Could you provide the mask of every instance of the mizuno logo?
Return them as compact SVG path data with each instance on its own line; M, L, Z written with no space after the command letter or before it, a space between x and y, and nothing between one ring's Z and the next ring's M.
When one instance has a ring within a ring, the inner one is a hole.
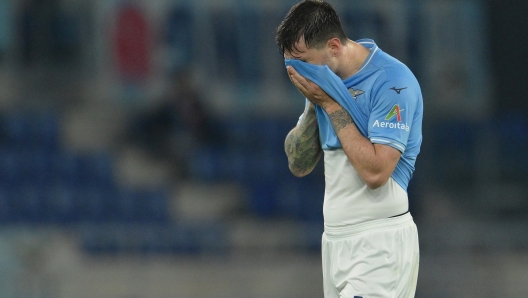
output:
M354 90L353 88L349 88L349 91L355 100L357 100L357 96L364 94L364 91L362 90Z
M397 92L397 94L400 94L402 90L407 89L407 87L399 88L393 87L389 89L396 91L394 92Z

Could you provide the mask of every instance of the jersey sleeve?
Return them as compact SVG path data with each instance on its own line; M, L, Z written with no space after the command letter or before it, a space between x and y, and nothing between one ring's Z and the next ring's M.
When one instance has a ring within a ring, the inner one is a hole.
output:
M372 95L373 97L371 111L369 119L369 138L372 143L383 144L393 147L403 153L406 149L419 97L420 90L415 81L409 78L404 77L389 80L381 84Z
M305 107L303 112L299 117L297 123L297 125L299 125L305 113L304 111L306 111L306 108L309 104L309 100L307 99L305 99Z

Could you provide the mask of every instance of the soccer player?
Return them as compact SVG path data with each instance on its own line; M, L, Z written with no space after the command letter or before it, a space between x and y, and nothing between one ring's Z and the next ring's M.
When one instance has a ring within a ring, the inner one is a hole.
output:
M323 209L324 221L324 233L322 237L322 262L325 298L393 297L404 298L414 297L418 275L419 251L417 228L408 210L407 186L412 176L416 159L421 146L423 103L420 87L414 75L404 64L381 50L373 40L350 41L343 31L338 15L331 5L323 1L307 0L294 4L277 29L276 41L284 57L288 75L292 82L306 98L306 106L296 126L286 137L285 148L290 170L295 175L301 177L310 173L324 154L325 190Z

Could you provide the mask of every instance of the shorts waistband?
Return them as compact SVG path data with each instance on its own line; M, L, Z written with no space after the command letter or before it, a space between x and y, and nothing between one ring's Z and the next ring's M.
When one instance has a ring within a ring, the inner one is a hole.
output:
M369 232L382 229L398 228L413 223L413 219L410 213L402 214L404 215L389 218L381 219L374 220L352 225L348 226L336 227L329 227L325 225L324 230L325 236L329 239L339 239L345 237L357 235L365 232Z

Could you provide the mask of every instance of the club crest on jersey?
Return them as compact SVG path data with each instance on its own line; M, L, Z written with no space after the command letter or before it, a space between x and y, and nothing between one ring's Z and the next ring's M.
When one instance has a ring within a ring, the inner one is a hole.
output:
M397 121L400 122L402 121L401 115L401 111L403 111L403 109L400 109L399 105L397 104L395 104L385 118L386 121L388 121L394 117L395 116L397 117Z
M362 90L355 90L352 88L350 88L348 89L351 95L353 96L354 100L357 100L357 96L364 94L364 91Z

